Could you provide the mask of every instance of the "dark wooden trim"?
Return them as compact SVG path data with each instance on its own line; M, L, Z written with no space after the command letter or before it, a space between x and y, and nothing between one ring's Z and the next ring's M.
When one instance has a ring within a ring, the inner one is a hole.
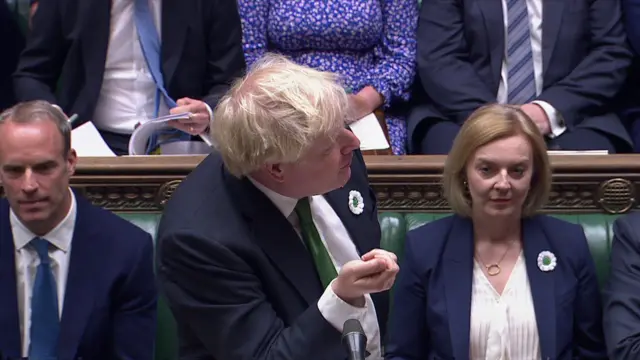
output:
M72 181L72 186L82 191L94 203L114 211L131 212L159 212L180 182L203 158L202 156L151 156L147 157L81 158ZM602 213L617 214L640 209L638 194L640 190L640 155L577 156L552 156L551 160L554 172L552 197L543 212L552 213ZM445 156L365 156L371 184L378 197L380 211L417 212L450 212L447 203L442 197L440 182Z

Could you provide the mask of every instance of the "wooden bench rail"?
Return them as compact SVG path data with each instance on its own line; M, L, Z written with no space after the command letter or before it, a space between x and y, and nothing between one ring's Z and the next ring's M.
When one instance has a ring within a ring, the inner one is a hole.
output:
M81 158L75 175L72 179L72 186L82 191L94 203L114 211L131 212L159 212L184 177L202 160L202 156L151 156L147 157ZM569 156L552 156L551 161L554 169L553 188L550 200L544 211L551 213L604 213L617 214L639 209L638 194L640 187L640 155L626 155L584 156L573 155ZM380 211L419 212L449 212L449 208L442 196L440 183L445 156L378 156L365 156L371 184L378 197Z

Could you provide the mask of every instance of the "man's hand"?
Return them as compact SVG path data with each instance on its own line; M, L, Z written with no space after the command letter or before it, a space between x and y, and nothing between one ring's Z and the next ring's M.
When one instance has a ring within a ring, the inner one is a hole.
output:
M360 258L363 260L354 260L347 263L343 266L335 281L332 282L332 289L337 296L349 304L360 307L364 306L364 295L389 290L392 286L399 269L395 254L379 249L374 249Z
M349 94L350 110L350 116L348 122L350 123L356 121L373 112L383 104L383 98L373 87L367 86L356 94Z
M550 123L546 113L541 106L533 103L529 103L521 106L520 109L532 119L542 134L543 135L547 135L551 132Z
M181 98L176 102L178 106L170 110L170 114L177 114L187 112L193 113L189 119L183 119L171 121L170 125L178 129L193 135L198 135L203 133L209 127L210 121L210 115L206 105L203 101L187 98Z

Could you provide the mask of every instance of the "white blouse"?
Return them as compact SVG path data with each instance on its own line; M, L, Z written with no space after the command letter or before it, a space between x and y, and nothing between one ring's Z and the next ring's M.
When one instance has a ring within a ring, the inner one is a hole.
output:
M540 352L539 339L532 297L523 254L521 253L517 260L512 272L503 291L502 295L498 294L485 275L480 264L474 260L471 306L470 329L470 360L537 360L541 357Z

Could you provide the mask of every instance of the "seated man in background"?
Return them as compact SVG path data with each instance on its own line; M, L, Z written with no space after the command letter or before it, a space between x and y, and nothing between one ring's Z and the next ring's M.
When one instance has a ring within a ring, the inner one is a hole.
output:
M6 197L0 200L0 318L0 353L11 358L28 357L32 359L87 359L96 360L129 359L152 360L154 351L157 295L153 270L153 245L150 235L118 216L92 205L69 187L70 178L76 168L77 156L70 143L70 126L63 113L43 100L19 104L0 115L0 180Z
M620 0L562 1L521 0L486 1L464 0L423 1L417 38L418 44L417 69L423 87L416 92L423 97L409 117L410 144L415 152L427 154L447 154L462 124L473 111L486 104L495 102L519 106L536 124L546 138L549 149L566 150L606 150L611 153L631 150L631 139L624 125L616 114L615 97L623 86L632 55L627 43L621 17Z
M299 65L279 56L267 55L252 66L251 72L234 86L215 111L212 133L218 149L201 163L182 183L166 206L158 231L157 266L160 288L167 298L179 326L181 358L228 360L309 360L346 359L347 353L341 345L341 331L345 321L353 317L360 321L368 339L369 360L382 359L381 342L384 338L389 300L388 290L393 284L398 268L395 255L379 249L381 235L375 195L369 186L367 174L358 139L345 126L348 109L348 96L332 75Z
M90 0L42 0L33 16L32 27L14 77L15 92L19 101L44 100L58 104L68 115L77 114L80 119L72 125L79 126L91 120L116 155L127 155L130 136L137 124L160 115L188 112L195 114L190 118L172 124L181 131L173 134L172 138L186 140L192 135L201 135L207 132L212 110L236 77L241 76L244 70L241 27L236 2L232 0L202 0L186 1L130 0L96 1ZM148 150L153 151L158 143L154 139Z
M610 359L636 359L640 357L640 213L631 213L617 219L613 227L614 237L611 250L611 269L607 286L604 291L604 331Z

